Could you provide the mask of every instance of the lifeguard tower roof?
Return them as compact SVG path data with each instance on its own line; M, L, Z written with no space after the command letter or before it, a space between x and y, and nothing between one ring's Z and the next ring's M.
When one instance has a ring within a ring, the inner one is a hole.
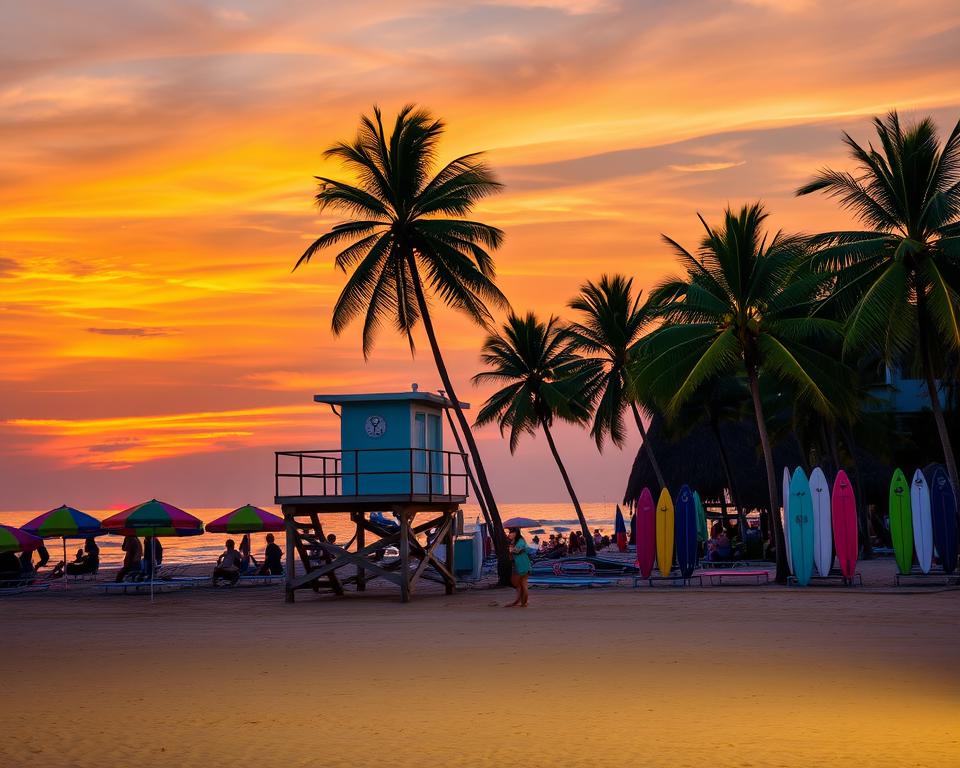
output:
M429 403L438 407L447 408L452 407L452 402L447 398L435 393L418 391L408 391L397 393L371 393L349 394L318 394L314 396L314 402L336 405L352 403L365 403L399 401L415 401ZM460 401L460 407L466 409L470 408L470 404Z

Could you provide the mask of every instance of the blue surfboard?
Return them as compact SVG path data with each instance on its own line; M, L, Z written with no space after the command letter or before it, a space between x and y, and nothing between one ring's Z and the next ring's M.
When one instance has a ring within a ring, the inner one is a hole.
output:
M674 510L674 530L676 558L682 578L689 578L697 565L697 511L693 493L688 485L683 485L676 498Z
M945 574L951 574L956 570L958 554L958 525L956 513L957 498L945 469L941 466L937 466L932 473L930 479L930 506L933 528L933 542L942 563Z
M790 532L789 537L794 574L798 584L805 586L809 584L812 576L814 561L814 524L811 491L808 479L802 469L798 467L793 474L790 484L790 497L788 507Z

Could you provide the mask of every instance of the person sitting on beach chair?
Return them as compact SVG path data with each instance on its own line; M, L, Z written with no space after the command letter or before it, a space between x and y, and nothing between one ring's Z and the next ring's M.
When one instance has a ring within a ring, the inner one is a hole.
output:
M150 536L145 536L143 544L143 558L141 564L141 575L140 580L144 580L155 578L158 574L163 561L163 548L161 542L156 537Z
M41 544L36 550L23 552L20 557L21 571L25 574L35 574L48 563L50 558L48 550ZM35 566L32 562L34 551L38 554L39 559Z
M274 535L271 533L266 536L267 544L264 553L264 561L259 571L259 575L265 576L270 575L279 576L283 575L283 552L280 547L276 544Z
M0 587L8 587L14 584L18 585L22 583L25 575L21 567L21 561L14 552L4 552L0 554Z
M67 575L75 576L89 574L96 574L99 569L99 547L94 537L88 537L85 541L84 547L78 551L74 562L66 564L65 570ZM51 573L50 578L61 578L64 574L64 569L62 561L54 569Z
M136 536L128 535L124 538L121 549L125 553L122 565L116 576L115 582L121 582L131 575L136 575L140 573L143 551L142 546L139 540Z
M714 526L712 532L712 537L707 541L708 561L730 561L733 557L733 549L730 537L719 521Z
M213 583L215 587L219 580L226 580L229 584L234 585L238 582L241 574L241 565L242 559L240 554L235 548L235 541L229 538L225 543L226 549L219 557L213 573Z

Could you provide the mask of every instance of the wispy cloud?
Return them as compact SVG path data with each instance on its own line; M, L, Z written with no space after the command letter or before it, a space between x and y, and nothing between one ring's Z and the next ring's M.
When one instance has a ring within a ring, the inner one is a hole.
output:
M90 333L108 336L114 336L140 338L145 338L163 336L168 336L177 333L175 329L159 327L150 328L144 327L132 327L98 328L92 327L85 330Z

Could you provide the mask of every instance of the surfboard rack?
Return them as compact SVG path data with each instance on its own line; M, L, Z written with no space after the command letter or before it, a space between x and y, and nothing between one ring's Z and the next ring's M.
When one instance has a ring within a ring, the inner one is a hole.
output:
M849 579L838 573L827 576L812 576L808 586L835 587L850 587L863 586L862 574L856 571L853 577ZM795 586L799 586L796 576L790 576L787 583L788 587Z
M770 572L766 570L726 569L722 570L715 570L703 571L698 575L702 577L707 577L711 586L722 586L724 578L731 579L738 579L739 586L757 586L769 583ZM753 584L745 583L743 579L754 579Z
M949 574L945 573L942 569L932 570L926 574L918 569L908 574L902 574L898 572L895 577L895 583L897 587L906 586L938 587L943 586L953 586L960 585L960 571Z
M684 577L680 574L667 576L655 576L651 574L649 577L645 578L641 575L634 576L633 581L634 588L638 587L643 582L647 582L648 587L653 587L655 583L660 583L675 587L682 587L691 586L693 581L696 580L699 586L703 587L701 574L695 573L688 577Z

